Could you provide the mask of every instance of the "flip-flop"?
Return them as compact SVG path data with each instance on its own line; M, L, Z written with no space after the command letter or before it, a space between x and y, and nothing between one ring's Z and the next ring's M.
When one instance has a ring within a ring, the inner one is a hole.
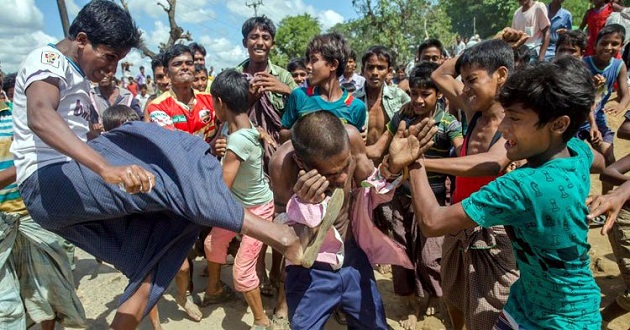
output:
M337 218L343 206L345 196L343 189L336 187L327 203L325 214L319 226L316 230L316 234L305 248L301 265L306 268L310 268L315 261L325 237L328 231L332 226L334 222Z
M235 299L235 294L233 290L228 286L224 284L222 292L218 294L211 295L204 292L202 296L202 300L200 306L204 307L213 304L217 304L221 303L228 302Z

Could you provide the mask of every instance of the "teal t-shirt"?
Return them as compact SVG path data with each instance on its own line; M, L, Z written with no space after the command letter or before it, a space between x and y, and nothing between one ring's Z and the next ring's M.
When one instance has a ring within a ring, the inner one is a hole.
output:
M511 287L507 304L503 307L518 323L528 329L601 329L600 302L600 289L596 284L590 269L589 246L587 241L588 225L586 217L588 210L585 203L590 187L589 171L593 156L587 144L574 138L567 143L571 157L551 160L537 168L523 167L497 178L462 202L463 209L472 220L483 227L504 225L510 237L520 273L520 277Z
M260 140L260 134L255 128L245 129L239 129L231 134L227 135L227 125L225 125L222 134L227 136L227 146L227 150L232 151L241 161L236 177L233 183L231 191L233 195L243 206L248 207L263 205L268 203L273 200L273 195L263 171L263 148Z
M311 112L322 110L329 111L342 120L346 124L352 125L362 132L366 121L367 107L363 102L344 90L342 96L339 100L332 102L327 101L321 98L317 87L311 87L307 88L303 87L294 90L290 95L285 107L284 113L282 117L282 126L286 128L291 128L296 121L301 117Z

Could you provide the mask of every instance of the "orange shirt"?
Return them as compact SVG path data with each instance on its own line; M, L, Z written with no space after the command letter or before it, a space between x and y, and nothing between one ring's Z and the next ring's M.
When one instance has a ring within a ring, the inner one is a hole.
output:
M177 100L176 95L170 90L162 94L147 105L147 110L151 121L165 128L181 130L192 134L201 137L209 143L216 133L215 115L212 97L210 94L195 91L195 102L191 110L188 106Z

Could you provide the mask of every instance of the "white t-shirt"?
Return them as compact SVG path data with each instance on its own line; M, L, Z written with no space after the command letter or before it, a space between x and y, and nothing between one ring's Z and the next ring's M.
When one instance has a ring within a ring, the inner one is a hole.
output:
M90 83L79 67L68 59L53 46L49 45L31 52L26 58L22 64L16 79L13 112L14 140L10 150L14 156L17 173L17 183L20 184L38 169L54 163L70 161L70 158L51 148L32 132L28 126L26 89L34 82L50 78L57 78L59 84L60 100L57 111L77 137L84 141L89 130L89 121L91 114L90 99L89 95Z
M523 31L531 37L526 41L526 45L537 46L541 45L543 41L542 34L543 29L550 26L550 22L547 13L547 7L541 2L535 1L529 9L523 12L523 8L521 6L515 11L511 27L517 30Z

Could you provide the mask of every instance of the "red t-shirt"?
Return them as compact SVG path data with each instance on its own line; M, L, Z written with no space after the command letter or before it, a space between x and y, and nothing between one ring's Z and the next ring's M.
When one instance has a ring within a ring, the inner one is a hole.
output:
M595 47L599 31L605 26L606 21L610 15L613 11L613 7L611 2L603 7L599 10L592 8L587 11L586 16L586 21L588 28L588 41L586 51L584 56L588 56L595 55Z
M195 91L195 103L192 109L186 109L189 107L178 101L175 95L172 91L168 91L159 96L146 106L151 121L165 128L181 130L203 138L209 143L216 133L215 115L212 98L210 94Z

